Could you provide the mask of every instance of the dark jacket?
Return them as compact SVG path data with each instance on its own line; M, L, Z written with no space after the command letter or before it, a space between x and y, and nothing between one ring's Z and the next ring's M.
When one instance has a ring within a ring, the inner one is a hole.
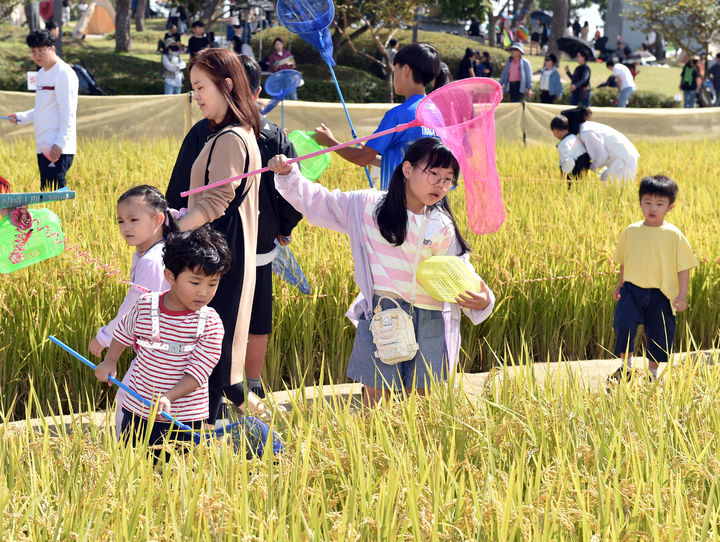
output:
M261 254L269 252L273 249L275 240L278 235L289 236L302 217L275 189L273 172L269 171L262 174L259 191L259 219L257 253ZM195 160L204 146L210 131L209 120L203 119L192 127L184 139L177 157L166 192L166 199L170 207L178 209L187 206L187 197L181 197L180 193L188 189L190 184L190 173ZM262 165L266 166L270 158L278 154L284 154L289 157L297 157L295 149L282 130L276 125L265 118L261 116L261 134L257 141L260 150Z

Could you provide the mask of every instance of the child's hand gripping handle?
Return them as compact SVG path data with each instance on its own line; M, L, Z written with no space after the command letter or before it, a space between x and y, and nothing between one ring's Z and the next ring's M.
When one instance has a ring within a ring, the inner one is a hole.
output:
M96 365L76 351L65 344L53 336L49 336L50 340L79 360L94 370L96 369ZM140 401L148 407L152 407L152 403L148 400L112 376L108 376L108 380L124 390L129 394ZM159 414L185 431L191 431L196 444L201 441L200 435L193 432L191 427L174 418L168 413L162 410L158 410ZM215 434L222 434L229 431L233 427L239 424L239 422L235 422L214 431ZM206 435L208 439L211 435Z

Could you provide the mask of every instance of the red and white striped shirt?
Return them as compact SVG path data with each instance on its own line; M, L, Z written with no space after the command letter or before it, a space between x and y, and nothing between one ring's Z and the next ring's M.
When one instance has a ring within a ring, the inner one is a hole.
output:
M166 393L186 374L190 375L201 384L196 390L172 402L170 415L183 422L202 420L208 417L208 379L220 356L224 327L215 310L209 307L204 329L200 337L196 337L198 326L198 312L188 310L172 311L163 306L164 293L160 297L159 310L160 342L173 342L197 345L191 352L175 353L142 347L136 343L137 338L153 342L151 312L151 293L140 297L134 307L127 313L116 327L113 337L126 346L134 346L137 355L129 387L140 395L151 401ZM148 419L150 409L137 399L128 394L123 404L124 408L144 418Z

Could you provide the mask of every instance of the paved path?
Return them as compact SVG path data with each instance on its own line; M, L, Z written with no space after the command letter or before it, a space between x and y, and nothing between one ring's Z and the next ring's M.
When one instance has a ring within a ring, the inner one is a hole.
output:
M562 378L570 373L593 389L602 389L608 376L618 368L618 359L609 360L592 360L545 363L534 363L532 369L539 385L543 384L547 378ZM321 399L328 403L338 401L343 404L350 400L356 405L361 404L361 385L354 383L305 388L302 398L308 403ZM44 420L36 419L26 421L10 422L9 427L15 431L28 431L28 425L35 430L41 430L46 423L53 432L62 423L68 431L72 426L74 418L80 417L83 425L90 424L101 426L105 425L106 412L99 412L78 414L71 416L48 418ZM502 378L504 374L511 376L519 371L528 370L528 367L508 367L505 373L501 369L490 372L462 374L464 389L470 393L481 394L488 377ZM272 393L268 401L273 409L288 410L301 398L299 389ZM704 351L690 356L701 355L705 361L717 363L720 352ZM681 363L687 358L688 354L678 354L671 359L674 364ZM666 364L662 364L661 371L665 368Z

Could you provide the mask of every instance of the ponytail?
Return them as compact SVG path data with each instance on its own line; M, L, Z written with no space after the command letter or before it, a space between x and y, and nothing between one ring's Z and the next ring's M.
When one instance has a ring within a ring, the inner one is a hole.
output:
M164 215L164 220L162 228L163 233L163 237L167 237L169 233L174 233L179 231L177 221L171 210L168 206L166 199L157 188L149 185L140 185L132 188L123 193L118 199L117 203L119 204L123 201L132 197L141 197L151 210L156 213L160 213Z

